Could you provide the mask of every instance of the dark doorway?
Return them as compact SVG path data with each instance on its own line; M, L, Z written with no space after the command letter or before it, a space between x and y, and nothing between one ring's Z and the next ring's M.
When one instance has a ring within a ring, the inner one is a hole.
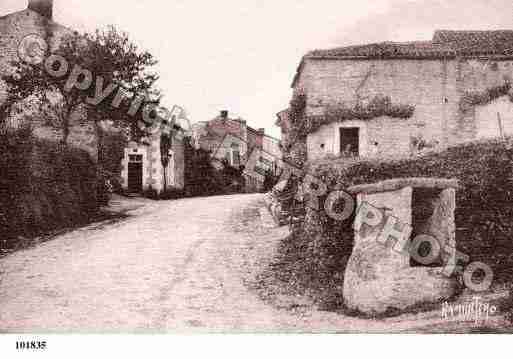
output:
M355 156L355 157L359 156L359 128L340 128L340 154L348 156Z
M138 193L142 192L142 178L143 172L142 155L136 155L134 156L130 156L130 161L128 165L128 191L131 193Z
M412 242L418 235L427 235L436 239L437 230L432 229L440 223L440 218L433 218L435 210L435 205L437 205L440 194L440 190L428 188L414 188L412 196L412 224L413 230L410 237ZM439 267L443 266L441 255L431 261L433 263L424 264L417 262L414 258L410 257L410 267ZM428 257L434 249L429 242L423 242L416 251L419 257Z

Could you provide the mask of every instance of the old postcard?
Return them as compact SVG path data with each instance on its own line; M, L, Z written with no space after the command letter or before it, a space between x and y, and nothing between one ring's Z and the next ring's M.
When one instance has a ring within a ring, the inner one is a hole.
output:
M513 332L513 26L513 3L502 0L316 2L312 1L103 1L1 0L0 17L0 332L7 334L169 334L224 333L337 334L406 333L481 334ZM45 350L46 340L17 341L17 350Z

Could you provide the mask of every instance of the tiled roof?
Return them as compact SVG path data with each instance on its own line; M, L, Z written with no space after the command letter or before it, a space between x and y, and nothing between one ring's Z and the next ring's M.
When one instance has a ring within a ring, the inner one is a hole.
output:
M322 50L315 50L308 53L305 58L338 58L342 57L359 58L387 58L420 57L436 57L451 53L452 48L442 45L436 45L429 41L418 41L416 42L405 42L401 43L395 42L386 42L362 45L344 47Z
M443 57L448 56L499 55L513 55L513 30L481 31L460 31L439 30L434 33L433 41L396 42L386 42L337 48L324 50L313 50L304 57L308 58L323 57L327 58L334 57L390 58Z
M440 30L435 32L432 42L434 44L443 44L464 53L482 53L502 55L513 55L513 30L478 31L458 31Z

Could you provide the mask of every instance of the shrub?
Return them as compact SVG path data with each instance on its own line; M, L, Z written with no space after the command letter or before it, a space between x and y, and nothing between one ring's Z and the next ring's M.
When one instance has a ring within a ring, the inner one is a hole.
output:
M470 91L465 93L460 102L460 110L464 113L471 109L473 106L484 105L488 104L493 101L503 96L508 96L511 102L513 102L513 92L511 92L511 84L509 80L505 80L504 84L488 88L483 91Z
M121 165L124 154L124 149L127 144L127 139L123 132L104 131L101 136L101 140L99 141L98 162L100 166L100 175L101 181L99 185L100 187L108 186L112 186L112 191L116 193L121 193L122 191L121 179L119 174L121 173ZM109 192L110 188L104 187L104 193Z
M159 195L159 199L162 200L171 200L183 198L185 197L185 191L180 189L167 189L167 190L163 192Z
M30 128L0 132L0 149L3 155L0 160L0 185L1 231L7 239L9 247L16 247L19 236L29 237L46 231L85 223L97 214L99 208L97 188L97 167L86 152L65 146L61 144L39 139L33 137Z
M160 198L158 191L153 188L150 186L149 188L143 191L143 197L154 200L159 200Z
M315 116L306 116L300 120L293 122L293 127L290 136L299 139L304 138L309 134L318 130L321 126L337 122L341 122L351 120L357 120L368 121L380 117L385 116L393 118L407 119L412 117L416 106L403 104L394 104L389 96L376 95L367 105L362 105L360 102L353 107L347 107L343 105L329 107L323 115Z

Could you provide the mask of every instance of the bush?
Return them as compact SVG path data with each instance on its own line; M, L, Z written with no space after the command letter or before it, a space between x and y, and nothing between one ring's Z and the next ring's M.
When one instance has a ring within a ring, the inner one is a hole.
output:
M511 102L513 102L513 94L511 91L511 84L509 80L506 80L503 84L493 87L488 88L483 91L474 91L466 92L462 98L460 102L460 110L464 113L466 112L474 106L485 105L503 96L508 96Z
M143 191L143 197L154 200L159 200L160 198L160 196L157 190L156 190L150 186L149 188Z
M509 140L466 144L450 148L443 152L429 154L422 157L393 161L368 161L348 163L341 161L324 161L307 165L306 170L324 182L330 191L343 190L353 185L372 183L389 179L405 177L435 177L459 179L461 188L457 192L456 223L457 230L456 235L457 246L460 251L470 256L470 261L480 261L489 265L494 272L496 283L512 282L513 274L513 221L513 142ZM337 306L341 303L341 287L345 269L345 264L351 252L353 240L352 219L342 223L334 221L322 211L306 210L306 215L301 225L290 238L281 244L278 265L287 267L287 282L294 281L303 292L317 293L313 296L322 301L326 301ZM323 208L322 197L319 208Z
M29 237L47 231L84 223L97 214L99 208L97 188L97 167L86 152L49 141L33 138L30 127L15 131L1 131L0 136L0 150L3 155L0 159L0 221L1 231L7 239L9 248L16 247L18 237L22 236Z
M117 193L122 193L122 188L120 175L121 171L121 165L124 154L124 150L127 144L127 139L123 132L102 131L101 140L99 141L98 162L100 166L101 187L107 186L111 186L111 188L105 188L103 193L111 191Z
M183 198L185 197L185 191L180 189L169 189L160 194L160 199L163 200L171 200Z
M222 169L218 169L213 166L212 161L211 152L200 149L195 149L190 143L190 139L185 139L185 191L187 195L191 197L200 196L207 196L243 193L245 185L242 168L238 169L228 165L225 161L221 161Z
M143 192L143 196L149 199L156 200L170 200L184 198L185 196L185 192L184 190L176 189L167 189L167 190L160 193L159 193L154 189L151 186L150 188L144 191Z

